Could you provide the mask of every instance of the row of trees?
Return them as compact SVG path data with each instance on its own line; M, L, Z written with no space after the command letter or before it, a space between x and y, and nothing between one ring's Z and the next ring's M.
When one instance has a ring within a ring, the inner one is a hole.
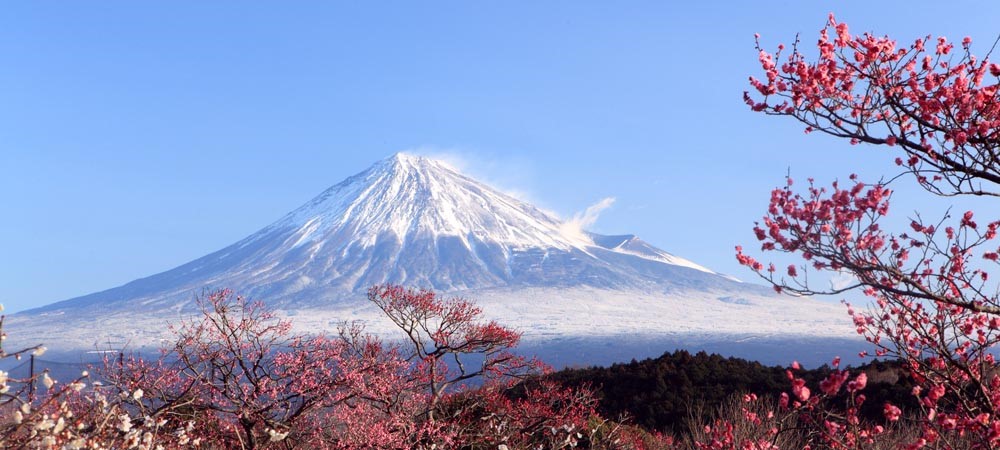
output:
M87 374L63 384L43 374L36 381L47 389L33 401L15 382L2 375L4 421L0 421L0 446L50 448L255 448L416 449L443 448L480 449L645 449L720 448L749 439L781 446L809 441L801 414L808 403L784 400L779 416L755 395L726 400L736 391L780 395L785 373L793 380L793 395L809 397L805 385L826 377L841 385L848 375L836 368L792 373L744 361L684 352L606 369L592 369L549 373L541 363L511 353L520 335L494 322L482 321L478 307L463 299L443 299L431 292L387 286L373 288L368 296L403 333L403 344L391 345L363 332L362 327L346 323L335 337L294 335L289 322L278 318L260 302L252 302L229 291L218 291L199 300L202 314L175 327L176 340L159 358L148 360L135 355L109 358L95 378ZM827 412L871 419L872 413L843 408L862 404L854 395L865 387L857 385L849 397L825 386ZM786 430L774 437L761 430L766 417L770 428ZM14 357L40 349L33 347L5 357ZM630 415L639 427L622 423Z
M176 327L176 343L153 361L136 356L108 359L95 383L88 374L67 382L56 382L43 373L37 381L44 384L48 392L33 402L15 388L15 381L0 375L3 418L0 422L0 446L7 448L241 448L422 449L643 448L643 439L655 442L654 437L603 419L595 411L595 400L588 388L566 388L538 379L527 385L520 382L546 370L539 362L511 354L520 334L494 322L481 320L479 308L462 299L445 299L427 291L414 291L397 286L373 287L368 296L404 333L404 344L387 344L349 323L335 337L292 334L290 323L275 316L265 305L222 290L200 299L201 316ZM27 349L7 357L37 350Z
M519 336L496 323L480 321L478 308L463 299L441 299L432 293L389 286L372 289L369 296L403 332L404 345L387 345L352 324L332 338L291 334L289 322L278 319L259 302L252 302L223 290L201 299L202 316L176 327L176 342L159 359L109 358L94 383L85 376L64 384L42 375L38 381L48 390L35 401L10 390L14 380L4 379L6 418L0 427L0 444L7 447L76 448L276 448L406 449L435 448L496 449L554 449L558 448L641 449L726 448L748 442L788 448L807 444L811 436L803 412L813 407L838 417L849 413L860 421L885 424L856 396L867 388L864 384L838 393L848 374L836 368L789 371L716 355L677 353L605 369L593 368L547 373L541 364L510 353ZM897 372L894 366L874 365L864 370L877 392L866 391L877 400L890 384L877 381ZM781 398L791 378L793 401L768 402L764 398ZM807 383L823 390L808 403L793 400L809 397ZM880 438L899 440L899 431ZM638 427L621 423L627 416Z
M759 397L777 399L790 388L785 367L764 366L758 362L702 352L694 353L678 349L658 357L601 367L564 369L544 376L564 386L580 387L591 386L598 401L598 412L606 417L629 417L630 422L649 430L660 430L676 436L685 436L720 417L719 407L730 403L735 395L740 401L743 394L753 393ZM874 361L851 369L856 373L864 372L868 381L863 392L867 399L858 411L860 420L884 424L883 408L884 402L891 402L905 413L919 411L911 393L914 383L900 363L892 361ZM798 371L797 375L806 381L807 386L817 386L837 370L827 365ZM845 414L846 395L842 392L829 406L839 414Z

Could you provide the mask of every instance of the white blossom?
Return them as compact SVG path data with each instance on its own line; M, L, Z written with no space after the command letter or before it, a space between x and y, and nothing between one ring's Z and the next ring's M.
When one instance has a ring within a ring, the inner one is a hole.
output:
M77 450L85 448L86 442L85 438L78 438L68 442L64 446L65 449L70 450Z
M52 378L50 378L47 372L43 373L42 380L42 382L46 389L51 389L55 382Z
M289 432L279 432L272 429L268 429L267 432L270 437L270 442L275 442L280 441L286 438Z
M50 418L46 417L34 425L34 429L40 431L44 431L54 428L55 424Z
M61 432L65 427L65 421L63 417L60 417L56 422L52 432L53 434L57 434Z
M132 428L131 418L126 414L121 414L119 418L120 420L120 424L118 428L122 433L128 433Z

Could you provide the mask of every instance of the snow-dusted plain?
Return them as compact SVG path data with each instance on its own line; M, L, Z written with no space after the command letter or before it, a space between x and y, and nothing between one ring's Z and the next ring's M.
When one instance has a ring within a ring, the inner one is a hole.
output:
M342 321L363 320L370 331L392 338L395 332L365 300L364 293L373 284L394 283L431 289L476 300L488 317L522 330L526 347L558 352L546 356L566 364L587 364L651 356L679 347L707 348L739 355L753 342L772 341L783 354L744 355L781 362L798 354L812 354L817 343L838 343L832 351L843 356L860 348L843 306L808 299L779 296L764 287L742 282L656 248L632 235L606 236L585 232L543 211L463 175L440 161L399 153L334 186L266 228L226 248L176 268L114 288L20 313L8 318L7 329L12 345L42 342L60 355L98 348L152 349L171 339L166 326L192 314L193 299L207 289L228 288L266 302L292 319L300 331L333 333ZM817 363L834 355L822 354Z

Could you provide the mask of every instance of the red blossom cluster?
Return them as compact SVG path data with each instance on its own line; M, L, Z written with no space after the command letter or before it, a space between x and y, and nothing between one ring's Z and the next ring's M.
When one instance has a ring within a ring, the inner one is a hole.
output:
M837 22L832 14L817 43L819 57L812 61L800 50L799 41L794 44L789 55L781 62L783 46L773 55L757 46L765 79L749 78L758 97L745 92L744 99L753 110L775 115L791 116L806 124L806 132L819 131L849 140L851 144L863 143L897 147L905 153L895 161L915 176L919 183L933 192L946 195L990 193L976 181L1000 182L1000 168L994 158L1000 133L1000 102L998 96L1000 65L978 58L970 52L971 38L963 39L961 51L953 52L955 46L942 37L932 40L928 35L908 45L899 45L895 40L867 33L851 35L846 24Z

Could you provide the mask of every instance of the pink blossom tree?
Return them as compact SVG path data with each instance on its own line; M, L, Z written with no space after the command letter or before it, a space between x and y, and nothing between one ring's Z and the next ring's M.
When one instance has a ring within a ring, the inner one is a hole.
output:
M393 286L372 287L368 298L385 312L387 318L404 330L402 344L386 344L357 325L344 325L335 338L291 334L290 322L278 318L266 307L224 290L200 299L201 315L176 327L176 342L159 360L149 361L135 356L111 361L105 374L122 398L130 401L129 425L137 427L147 423L161 423L164 430L190 429L190 440L215 448L278 448L385 449L456 448L486 444L562 448L592 436L596 402L587 390L567 389L549 384L522 389L519 397L513 387L526 376L541 374L541 364L510 353L520 336L517 332L481 318L481 311L468 300L441 298L434 293ZM609 436L618 436L612 426L604 431Z
M469 301L461 298L443 298L431 291L408 289L401 286L383 285L370 288L368 296L404 334L405 340L400 349L411 369L407 378L425 403L409 413L417 414L424 429L424 440L424 447L487 448L538 448L553 449L581 447L597 449L606 448L643 448L635 442L626 442L630 436L616 424L601 418L596 411L597 401L588 389L571 389L536 378L548 369L540 362L515 355L513 351L520 339L520 333L482 317L482 310Z
M520 333L491 321L481 319L482 310L469 301L461 298L442 298L432 291L409 289L395 284L371 287L367 298L381 309L389 319L404 332L409 352L406 358L415 364L414 378L430 393L426 413L429 420L434 420L435 409L450 389L470 380L481 378L487 381L515 378L539 371L543 368L538 362L528 360L511 352L520 340Z
M171 436L171 440L190 447L194 443L189 437L186 428L173 429L158 420L143 420L143 409L135 402L142 397L141 391L108 396L97 387L99 383L92 383L89 371L83 371L77 378L66 380L55 380L45 371L30 375L26 378L16 378L0 370L0 448L57 448L72 449L95 448L122 448L151 449L163 442L159 439L163 434ZM46 351L45 346L37 345L11 351L2 345L7 333L3 329L4 318L0 315L0 360L14 359L19 360L25 355L40 356ZM31 386L45 389L36 394Z
M278 318L260 302L251 301L223 289L200 299L201 317L185 321L175 329L176 343L158 360L151 362L135 357L113 363L105 373L114 386L123 392L145 392L141 406L145 415L179 423L195 422L203 441L219 447L262 448L281 442L317 447L329 437L324 417L328 411L363 394L363 385L384 371L383 354L350 347L349 342L344 339L291 334L291 322Z
M801 192L791 180L772 192L768 211L754 229L763 251L797 255L799 261L787 265L762 262L737 247L737 259L782 291L798 294L837 293L856 288L871 299L871 308L848 308L859 333L875 346L877 355L902 359L919 385L914 391L922 408L918 416L901 419L898 407L885 404L886 420L911 420L921 428L911 447L952 448L970 437L982 448L1000 447L1000 379L994 354L1000 334L1000 292L988 273L999 260L996 238L999 221L980 221L972 211L930 222L917 214L906 230L889 231L883 224L890 211L891 185L899 177L867 184L852 174L847 182L834 182L824 186L810 179ZM868 33L854 35L831 15L817 42L818 56L810 60L797 41L790 49L780 46L774 55L758 47L764 77L749 79L754 90L743 97L753 111L794 118L804 124L806 132L816 131L857 144L881 146L898 153L896 166L934 196L1000 196L1000 66L971 53L971 38L963 39L959 48L944 38L923 37L907 45ZM849 273L856 282L847 288L819 287L808 279L810 271ZM844 421L834 421L840 435Z

